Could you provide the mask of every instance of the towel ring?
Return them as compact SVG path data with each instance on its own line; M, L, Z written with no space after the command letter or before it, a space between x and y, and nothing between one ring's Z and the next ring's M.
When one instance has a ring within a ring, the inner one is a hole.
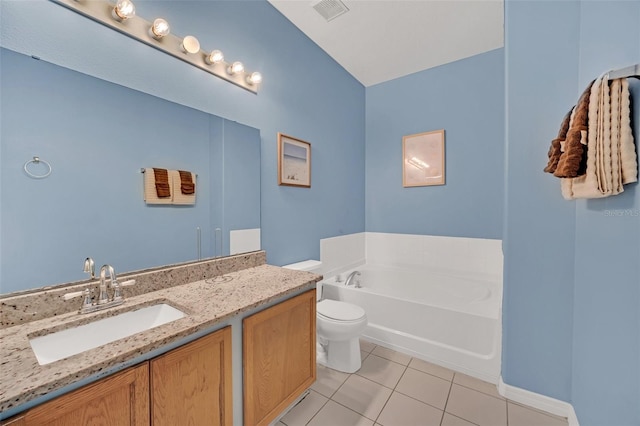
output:
M42 179L48 177L52 172L52 167L47 161L43 160L36 156L34 156L32 160L25 162L24 167L25 172L30 176L36 179ZM48 167L48 172L42 175L38 175L34 174L28 170L28 165L32 163L36 164L43 163Z

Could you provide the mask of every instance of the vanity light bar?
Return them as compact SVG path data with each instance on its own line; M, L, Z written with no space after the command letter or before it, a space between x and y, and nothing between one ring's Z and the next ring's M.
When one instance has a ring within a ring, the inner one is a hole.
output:
M135 14L135 8L132 0L119 0L117 4L104 0L79 1L75 0L49 0L143 43L247 90L254 93L258 92L262 78L261 73L248 71L234 66L237 62L226 62L220 51L213 51L219 53L213 61L211 57L212 51L202 51L198 41L194 36L179 37L169 31L169 23L161 18L155 19L153 23L149 22ZM118 5L126 11L129 7L133 7L134 14L125 17L121 10L115 11ZM158 24L162 24L160 32L158 29Z

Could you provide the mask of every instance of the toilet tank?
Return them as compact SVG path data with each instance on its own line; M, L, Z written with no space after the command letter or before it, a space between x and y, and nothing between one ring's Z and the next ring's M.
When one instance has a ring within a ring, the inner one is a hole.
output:
M322 274L321 273L322 262L315 260L307 260L299 262L282 266L283 268L310 272L318 274ZM317 301L321 300L322 296L322 286L321 282L316 284L316 299Z
M316 260L307 260L299 262L290 264L281 267L288 269L306 271L315 273L320 274L320 270L323 262Z

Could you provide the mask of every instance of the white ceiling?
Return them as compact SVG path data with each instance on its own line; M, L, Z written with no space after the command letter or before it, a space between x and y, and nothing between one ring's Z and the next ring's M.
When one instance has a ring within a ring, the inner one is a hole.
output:
M270 3L366 87L495 49L503 46L503 0L343 0L349 11L328 22L312 7L319 0L269 0Z

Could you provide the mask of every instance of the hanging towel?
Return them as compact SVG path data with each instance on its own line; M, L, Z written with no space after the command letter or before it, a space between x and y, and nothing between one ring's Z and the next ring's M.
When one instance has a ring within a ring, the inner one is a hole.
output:
M561 124L558 134L557 138L553 139L548 153L549 160L547 165L544 169L545 172L553 174L556 171L558 163L562 154L562 147L566 139L566 136L569 129L570 121L573 111L575 107L572 107L570 111L566 114Z
M622 79L621 84L620 107L620 155L622 179L622 184L628 184L638 181L638 169L637 150L633 135L631 124L631 100L629 90L629 84L627 79ZM640 123L636 123L638 126Z
M169 180L168 171L165 169L153 168L154 175L155 181L156 193L158 198L164 198L171 197L171 190Z
M561 180L562 195L565 199L586 198L600 198L618 194L624 191L623 184L637 181L637 169L636 150L630 124L630 105L628 83L625 79L612 80L610 89L608 80L600 77L593 83L590 94L587 137L587 153L586 174L575 178L566 178Z
M155 168L144 168L144 201L148 204L171 204L173 200L171 190L171 186L168 187L169 191L169 197L158 197L158 188L157 184L163 182L157 182L156 177ZM161 184L160 186L161 190L163 187ZM169 182L168 177L166 182ZM156 170L162 170L161 168Z
M186 195L190 195L195 193L195 184L193 181L192 173L187 171L178 170L179 175L181 183L180 188L182 194Z
M570 120L569 128L566 134L566 139L562 147L562 154L559 159L554 176L562 178L575 177L586 174L587 148L587 143L586 136L588 128L588 120L591 88L593 84L593 81L583 93L572 112Z
M173 204L180 205L193 205L196 201L196 177L194 173L186 171L171 170L169 171L170 177L170 181L172 182Z

